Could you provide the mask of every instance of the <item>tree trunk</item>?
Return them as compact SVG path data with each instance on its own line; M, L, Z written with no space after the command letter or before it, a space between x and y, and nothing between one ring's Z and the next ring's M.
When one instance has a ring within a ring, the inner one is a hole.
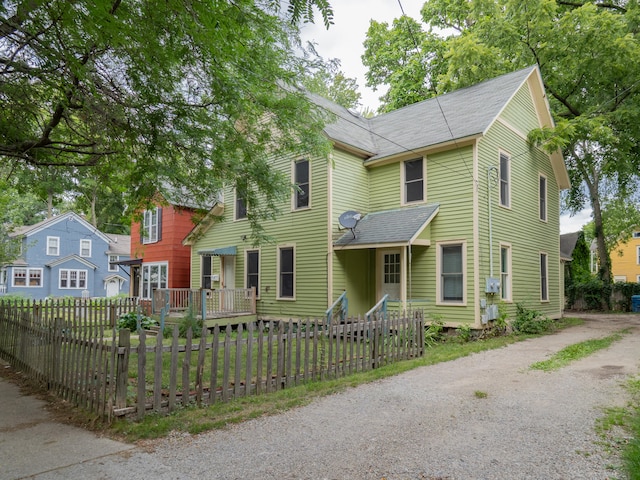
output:
M601 207L598 194L591 191L592 189L592 184L587 182L590 191L594 222L597 248L597 254L599 263L598 276L608 286L611 282L611 271L610 258L606 246ZM609 310L609 300L608 295L603 295L601 299L601 304L604 311Z

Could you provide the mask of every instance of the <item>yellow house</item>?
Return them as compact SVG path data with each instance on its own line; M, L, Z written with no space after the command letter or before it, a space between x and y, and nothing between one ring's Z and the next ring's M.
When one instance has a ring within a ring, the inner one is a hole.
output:
M636 282L640 283L640 231L634 231L631 237L627 243L621 243L613 249L611 256L611 263L612 275L615 282Z

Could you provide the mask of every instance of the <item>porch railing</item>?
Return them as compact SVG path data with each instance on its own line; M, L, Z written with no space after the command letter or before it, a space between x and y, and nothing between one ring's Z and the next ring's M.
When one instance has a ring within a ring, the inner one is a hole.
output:
M335 322L333 321L334 317L338 317L339 321L338 323L343 323L346 318L348 314L348 301L346 293L346 289L333 303L326 312L327 325L330 325Z
M378 303L367 312L366 311L365 318L368 322L373 319L377 316L386 316L387 312L388 294L385 294Z
M255 288L245 289L201 289L171 288L169 289L156 289L153 293L152 310L153 314L160 314L163 308L166 314L178 314L186 312L190 307L195 315L201 315L205 318L215 318L247 314L256 314L256 295Z

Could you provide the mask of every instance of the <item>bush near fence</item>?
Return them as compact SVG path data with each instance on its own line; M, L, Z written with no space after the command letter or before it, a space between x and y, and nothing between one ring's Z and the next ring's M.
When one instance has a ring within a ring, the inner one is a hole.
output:
M240 324L235 327L203 329L198 340L189 329L185 339L179 338L179 326L174 326L167 338L144 331L112 330L110 322L88 321L102 316L89 312L91 305L82 303L82 308L68 308L65 315L50 315L34 301L31 305L0 303L0 357L60 397L103 417L131 415L141 418L149 411L165 413L187 405L206 405L243 396L272 392L308 381L328 379L368 370L401 360L422 356L424 351L424 320L421 312L401 316L396 314L369 320L354 318L340 324L327 325L325 320L313 319L296 322L263 322ZM96 308L118 307L108 304Z

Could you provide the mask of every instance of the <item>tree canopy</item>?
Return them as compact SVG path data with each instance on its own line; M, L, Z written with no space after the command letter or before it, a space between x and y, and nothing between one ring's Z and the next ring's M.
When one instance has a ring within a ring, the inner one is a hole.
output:
M422 19L427 28L419 29L409 20L395 21L392 27L372 22L368 34L363 60L369 69L367 80L370 86L390 85L382 109L395 108L416 101L416 96L404 98L403 90L417 92L417 84L422 86L425 98L479 82L516 69L538 64L556 123L555 128L536 131L529 136L531 141L550 151L562 148L572 183L565 207L574 212L587 205L592 208L603 280L610 281L610 269L603 228L601 199L607 196L625 199L634 190L639 170L638 141L640 137L640 44L638 37L640 10L637 0L602 2L546 0L428 0L422 8Z
M50 2L42 0L19 0L0 4L0 155L12 171L35 172L52 167L62 180L62 171L94 171L83 178L93 177L105 188L112 180L125 187L126 204L136 207L150 199L163 182L177 187L188 185L195 196L202 199L212 198L223 184L233 184L251 207L250 219L255 226L263 218L273 214L278 199L289 192L290 181L267 168L267 156L302 152L327 153L328 145L322 133L325 113L314 110L298 87L306 65L295 53L298 29L292 21L313 21L314 11L319 10L326 26L331 23L333 14L326 0L292 0L286 14L280 10L280 2L244 0L226 2L169 0L161 2L106 0L82 0L70 2ZM104 176L105 171L119 174Z

